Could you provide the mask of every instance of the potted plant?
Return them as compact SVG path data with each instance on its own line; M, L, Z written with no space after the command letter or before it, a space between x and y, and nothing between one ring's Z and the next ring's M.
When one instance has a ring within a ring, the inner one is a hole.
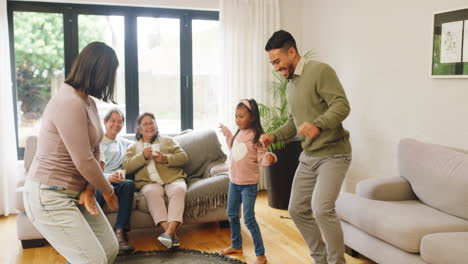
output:
M267 187L268 203L270 207L281 209L287 209L288 207L292 183L299 161L299 156L302 150L301 142L298 138L286 142L282 141L276 142L269 146L269 150L276 154L278 158L278 162L264 169L267 182ZM273 105L269 106L263 104L259 104L259 108L263 130L269 134L279 128L287 122L289 116L288 105L286 97L286 89L289 81L283 77L279 72L272 72L276 79L268 89L269 93L273 95ZM311 59L314 55L313 51L309 51L303 57L307 60Z

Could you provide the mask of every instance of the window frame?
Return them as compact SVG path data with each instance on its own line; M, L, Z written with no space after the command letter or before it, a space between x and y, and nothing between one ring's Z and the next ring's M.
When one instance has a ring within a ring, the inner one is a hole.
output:
M126 127L126 132L131 133L135 132L136 119L139 113L139 87L138 64L137 21L137 17L176 18L180 20L180 58L181 130L193 129L193 78L192 55L192 20L219 20L219 12L198 10L143 7L81 4L11 1L7 1L7 6L9 30L11 70L14 114L15 120L16 142L18 153L18 159L22 160L24 156L24 148L19 146L17 102L16 63L15 58L13 12L20 12L61 13L63 17L64 43L64 60L65 76L69 73L74 59L77 57L79 48L78 35L78 15L116 15L124 17L124 28L125 40L124 44L125 64L119 67L125 67Z

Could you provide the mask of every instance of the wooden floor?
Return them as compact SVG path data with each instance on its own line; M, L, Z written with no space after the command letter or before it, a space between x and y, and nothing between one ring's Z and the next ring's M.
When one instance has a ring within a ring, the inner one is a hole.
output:
M266 193L260 193L256 205L256 216L262 232L268 261L272 264L290 264L313 263L303 240L291 219L288 218L288 211L273 209L268 206ZM2 217L0 219L0 263L48 264L65 263L65 259L50 246L23 250L20 242L16 236L16 227L15 216ZM211 252L216 252L230 245L230 228L222 228L216 223L183 226L180 230L181 247ZM136 249L141 251L160 250L165 249L156 239L155 235L147 232L131 232L130 237L130 242ZM243 253L231 256L250 263L255 262L255 255L252 241L246 227L242 224ZM372 264L375 263L363 257L356 258L346 255L347 264Z

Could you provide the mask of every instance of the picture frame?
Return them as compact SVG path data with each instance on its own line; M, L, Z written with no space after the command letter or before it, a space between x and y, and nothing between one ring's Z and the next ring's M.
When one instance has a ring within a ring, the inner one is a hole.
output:
M433 24L431 64L431 78L468 78L468 8L454 10L434 13L433 20Z

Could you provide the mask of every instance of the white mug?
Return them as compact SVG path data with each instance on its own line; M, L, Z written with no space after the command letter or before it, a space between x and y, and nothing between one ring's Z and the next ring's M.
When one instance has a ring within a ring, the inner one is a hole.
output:
M160 152L160 144L152 144L151 146L153 155L154 155L158 154L155 152Z

